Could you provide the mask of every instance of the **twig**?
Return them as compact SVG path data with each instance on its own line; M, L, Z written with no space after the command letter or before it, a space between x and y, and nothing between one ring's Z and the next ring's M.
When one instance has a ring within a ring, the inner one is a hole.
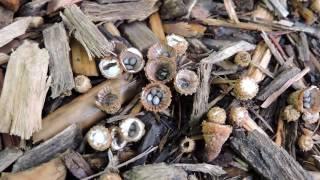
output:
M276 91L272 94L265 100L261 106L262 108L266 108L270 106L282 93L290 87L293 83L298 81L299 80L311 70L309 69L311 68L307 67L305 69L300 72L300 73L296 75L291 79L286 82L278 91Z
M129 164L149 154L158 149L158 147L152 147L152 146L145 151L129 160L120 164L116 166L116 168L120 168ZM109 170L108 169L106 170L105 170L95 174L82 179L80 180L87 180L92 179L105 173Z
M180 167L187 171L198 172L207 173L211 175L212 176L220 176L227 173L222 169L222 167L205 163L197 164L184 164L181 163L177 164L171 164L176 167Z
M234 8L234 4L232 0L224 0L224 4L229 17L234 23L238 23L240 22L237 16L236 12Z
M262 31L261 35L265 42L268 46L275 58L280 64L281 65L282 65L286 62L285 61L281 55L278 51L275 46L269 38L267 34L263 31Z

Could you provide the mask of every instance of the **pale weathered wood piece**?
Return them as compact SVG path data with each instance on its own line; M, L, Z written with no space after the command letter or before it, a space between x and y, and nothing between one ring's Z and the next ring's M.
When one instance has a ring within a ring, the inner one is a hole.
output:
M39 145L30 150L25 152L15 163L13 166L13 172L21 171L38 165L47 161L51 159L57 155L59 153L61 153L67 150L68 148L73 149L77 148L78 146L82 141L82 136L81 131L78 125L74 124L72 124L64 130L55 136Z
M71 32L73 32L74 37L81 43L86 50L90 58L91 59L95 57L98 58L102 58L111 54L113 54L112 50L113 52L114 47L112 43L108 41L105 37L98 29L80 9L79 7L73 4L73 5L67 7L60 15L67 26Z
M49 62L49 68L50 74L52 78L51 91L51 97L54 98L58 97L62 95L68 95L75 86L73 75L70 62L70 52L69 54L70 49L67 34L64 27L63 23L57 23L52 26L47 28L43 31L44 43L46 48L49 52L50 57Z
M7 148L1 151L0 152L0 172L1 172L11 165L11 164L19 158L23 153L22 151L16 148Z
M140 21L144 20L150 16L153 13L157 11L159 6L157 2L159 1L157 0L139 0L141 1L133 2L112 3L110 4L100 4L90 1L84 1L81 5L81 7L86 15L93 21L108 21L125 20L136 21L134 20Z
M22 45L18 47L16 51L12 53L8 64L3 88L0 100L0 112L1 116L0 125L0 132L7 133L19 136L23 139L29 139L33 133L41 129L42 111L45 99L51 80L47 78L47 74L49 61L49 55L47 49L40 49L37 43L28 41L24 41Z
M1 29L0 30L0 47L2 47L10 42L15 38L24 34L29 26L30 23L32 19L30 18L23 18L25 19L21 19Z

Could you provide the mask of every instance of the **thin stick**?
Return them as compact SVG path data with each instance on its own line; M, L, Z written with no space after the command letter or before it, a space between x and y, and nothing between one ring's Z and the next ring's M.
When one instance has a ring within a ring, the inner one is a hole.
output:
M224 0L224 4L229 17L234 23L238 23L240 22L237 16L236 12L234 8L234 4L232 0Z
M273 129L272 128L264 118L257 112L253 109L252 108L248 108L249 111L253 113L257 118L258 116L258 120L259 118L267 128L268 129L273 133L274 133Z
M265 42L268 46L270 50L274 56L276 60L281 64L279 65L283 65L285 62L285 60L284 59L276 48L275 46L270 39L267 34L263 31L262 31L261 35Z
M261 106L262 108L266 108L270 106L280 95L290 87L293 83L298 81L299 80L311 70L309 69L311 68L307 67L298 74L291 79L286 82L278 91L276 91L270 96L265 100Z
M116 166L116 168L120 168L129 164L149 154L158 149L158 147L152 147L152 146L145 151L129 160L120 164ZM109 170L107 169L105 170L95 174L82 179L80 180L87 180L92 179L105 173Z

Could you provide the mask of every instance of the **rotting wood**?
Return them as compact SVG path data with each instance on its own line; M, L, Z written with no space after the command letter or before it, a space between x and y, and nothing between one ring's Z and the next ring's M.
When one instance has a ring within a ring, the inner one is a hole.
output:
M74 37L81 43L86 50L88 54L90 59L93 59L94 57L98 58L102 58L111 54L113 54L113 52L112 52L114 48L112 43L108 41L93 23L89 20L87 16L85 16L78 6L77 6L73 4L73 5L67 7L60 15L67 26L73 33Z
M119 3L101 4L89 1L84 1L81 6L81 7L86 15L93 21L115 21L119 20L140 21L144 20L150 16L150 15L158 10L158 0L139 0L141 1L133 2L123 2Z
M14 162L24 153L22 151L16 148L7 148L1 151L0 152L0 172L1 172L11 165Z
M31 21L31 18L26 18L19 20L1 29L0 30L0 47L2 47L7 44L15 38L24 34L28 28Z
M42 121L43 125L41 130L33 135L33 142L35 143L44 140L46 140L60 132L71 124L76 123L80 124L80 128L87 128L91 126L99 120L107 116L106 114L96 107L95 102L97 93L102 89L109 86L110 88L115 89L119 88L120 90L121 103L125 102L132 98L140 90L142 83L140 80L133 80L129 81L123 79L119 80L108 80L93 88L85 94L80 96L69 103L61 107L52 113L45 117Z
M81 131L78 125L74 124L73 124L55 136L30 150L26 151L15 163L13 166L13 172L17 172L20 171L36 166L49 160L56 156L59 153L61 153L67 150L68 148L73 149L77 148L82 141L82 138Z
M300 72L300 69L295 67L291 68L289 68L283 71L277 76L276 76L274 80L269 83L269 85L259 91L259 96L258 94L257 99L263 101L269 97L270 95L281 87L289 80Z
M93 174L93 172L88 163L83 158L80 154L70 149L65 153L63 155L63 159L65 164L68 169L73 175L79 179L84 178Z
M22 6L19 10L19 14L22 16L42 16L46 14L46 10L45 12L44 8L50 0L34 0L32 1L27 3Z
M13 173L2 173L1 179L10 180L22 180L20 179L27 180L63 180L66 178L67 172L66 168L63 162L60 158L57 158L53 159L48 162L41 164L40 165L30 169L21 172Z
M186 5L183 0L164 0L162 5L160 11L161 18L166 20L167 19L174 19L180 17L181 17L187 14L188 10L186 6Z
M253 50L256 46L245 41L239 41L234 43L229 46L222 49L220 51L211 53L209 56L201 60L202 63L207 63L214 64L224 60L232 56L238 52L243 51L248 51Z
M296 75L294 76L289 80L278 90L272 93L263 103L260 107L265 108L269 107L282 93L290 87L293 83L298 81L299 80L311 70L309 69L311 68L307 67Z
M47 13L49 14L54 12L62 8L82 1L83 0L51 0L48 2L47 9Z
M0 130L1 132L13 134L19 136L23 139L29 139L33 133L41 129L41 116L45 98L51 82L51 78L47 79L47 75L49 60L49 55L46 49L40 49L36 43L25 41L16 51L12 53L8 65L5 79L0 101L0 113L2 114L2 118L0 122Z
M199 24L193 23L182 22L179 22L175 23L165 23L163 24L164 30L166 34L176 34L185 37L199 37L203 36L207 28L206 27Z
M245 23L241 22L237 23L232 23L222 20L218 19L206 18L208 19L203 19L204 24L211 26L218 26L234 28L244 29L249 30L260 31L264 31L269 32L267 31L272 31L272 28L266 26L253 23Z
M156 12L152 14L149 18L150 27L151 29L161 42L166 42L166 39L164 31L162 24L162 21L161 20L158 12Z
M239 154L240 154L251 167L264 178L272 180L272 179L293 180L302 180L300 179L310 180L312 179L308 173L302 168L300 164L293 159L285 150L277 146L272 140L256 131L248 132L248 136L243 133L238 133L234 135L231 139L231 147Z
M90 60L88 55L84 48L82 46L77 40L73 39L70 40L71 52L71 59L72 69L75 74L77 74L89 76L98 76L99 74L98 69L97 71L96 61L92 60Z
M65 95L70 95L72 90L75 86L74 80L71 67L69 58L70 58L69 52L70 50L67 34L62 23L56 23L50 27L46 28L43 32L44 43L46 48L49 52L50 57L49 62L49 68L50 74L52 78L51 89L51 97L54 98Z
M150 46L154 45L155 44L159 41L155 35L153 33L144 23L140 22L135 22L124 25L123 25L119 28L122 30L123 36L128 38L128 39L132 44L132 45L138 49L142 52L146 52Z
M2 6L0 4L0 29L10 24L11 22L12 24L14 13L15 12L6 9Z

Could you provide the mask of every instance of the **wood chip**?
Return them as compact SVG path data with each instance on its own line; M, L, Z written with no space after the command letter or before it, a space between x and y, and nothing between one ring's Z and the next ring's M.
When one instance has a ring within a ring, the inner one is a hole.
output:
M23 153L22 151L16 148L7 148L3 150L0 153L0 172L1 172L11 165L11 164L19 158Z
M24 34L29 26L30 23L32 19L30 18L25 18L17 21L1 29L0 30L0 47L2 47L10 42L15 38Z
M60 14L63 20L66 24L70 31L73 32L74 37L81 43L86 50L88 54L90 59L94 58L94 57L98 58L102 58L109 55L114 53L112 52L114 48L112 43L107 40L104 36L98 29L83 13L78 6L77 6L73 4L65 9L63 13Z
M19 136L23 139L29 139L34 132L40 130L41 126L41 119L42 110L47 92L51 81L49 78L47 81L47 75L49 60L49 55L47 50L39 48L37 43L26 41L11 55L7 68L3 89L0 100L0 113L2 116L0 123L0 130L1 132L13 134Z
M122 2L120 3L100 4L90 1L84 1L81 6L81 7L86 15L93 21L114 21L121 20L140 21L144 20L153 13L157 11L158 9L158 0L139 0L141 1L133 2Z
M63 23L56 23L50 27L46 28L43 32L44 43L46 48L49 52L50 57L49 62L49 68L50 74L52 78L51 91L51 97L54 98L65 95L70 95L72 90L75 86L73 75L70 62L70 56L69 52L70 50L68 38Z
M165 23L163 24L165 33L168 34L176 34L185 37L199 37L203 36L205 31L206 31L206 27L199 24L193 23L181 22L177 22L179 23Z

